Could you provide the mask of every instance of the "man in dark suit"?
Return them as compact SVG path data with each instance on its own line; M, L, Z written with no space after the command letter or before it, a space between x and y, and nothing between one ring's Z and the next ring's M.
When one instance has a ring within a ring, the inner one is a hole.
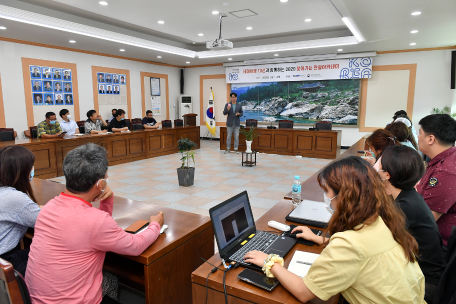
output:
M104 82L103 74L99 74L98 77L98 82Z
M44 91L52 91L52 87L50 82L46 82L45 84Z
M106 93L108 94L112 94L111 86L109 85L108 84Z
M64 71L64 79L66 80L70 80L71 78L69 71Z
M32 77L41 77L40 72L39 74L39 70L38 68L34 68L32 75Z
M67 95L66 98L66 104L69 105L73 104L73 102L70 95Z
M101 85L99 87L99 92L100 94L104 94L105 92L104 87L105 86Z
M42 104L42 102L41 95L35 95L35 104Z
M118 76L116 75L112 76L115 77L113 79L113 83L119 83Z
M49 105L52 105L53 103L52 99L50 95L49 94L46 98L46 99L45 103Z
M59 82L58 82L56 83L55 84L55 92L61 92L62 90L61 86Z
M106 74L106 78L105 76L106 80L106 82L111 83L112 79L111 81L111 75L110 74Z
M72 90L70 84L71 83L66 83L65 86L65 90L64 88L65 92L71 92Z
M57 95L55 102L56 105L63 105L64 103L63 98L62 100L61 95Z
M39 83L39 81L35 81L35 85L33 86L33 90L36 91L41 91L40 81Z
M44 78L50 79L51 77L50 71L51 70L47 69L44 71L43 79Z
M120 93L119 90L119 86L114 86L114 94L119 94Z
M54 79L61 79L61 77L60 70L55 70L54 75Z

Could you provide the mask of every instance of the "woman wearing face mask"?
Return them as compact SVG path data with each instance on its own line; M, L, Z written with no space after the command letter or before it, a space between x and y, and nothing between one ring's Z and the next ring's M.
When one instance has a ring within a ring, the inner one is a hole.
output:
M414 187L424 174L425 168L420 156L417 152L404 146L395 146L386 148L381 157L374 167L378 172L388 191L395 200L397 206L401 209L405 216L406 223L406 227L415 238L418 244L420 255L416 258L425 277L425 299L428 304L433 302L436 287L445 268L446 263L444 254L442 250L442 239L433 215L423 198Z
M381 155L384 149L390 146L401 145L401 144L396 138L395 136L388 131L384 129L377 129L366 139L366 143L367 149L365 152L365 160L374 165Z
M0 257L12 263L14 268L24 276L26 270L28 259L29 249L24 250L20 250L19 243L25 234L28 228L34 228L37 217L40 210L35 198L30 182L34 175L34 164L35 158L33 153L24 147L20 146L11 146L0 149Z
M66 135L70 135L79 134L79 129L75 121L74 120L70 120L71 116L69 110L65 109L62 109L59 113L59 114L62 119L60 123L61 129L62 127L63 132L66 132Z
M125 111L121 109L117 109L116 111L115 118L111 120L110 124L109 125L109 130L112 132L118 132L127 131L129 130L127 124L125 120Z
M262 252L253 251L246 254L245 261L263 267L266 274L275 276L281 284L302 302L307 302L317 297L325 301L340 293L350 303L392 303L399 304L424 303L424 277L415 258L418 254L418 246L415 240L405 229L403 217L393 203L391 197L386 194L385 188L378 174L369 163L358 157L351 156L333 163L321 171L318 177L318 182L330 201L330 209L334 211L327 229L331 236L329 240L314 234L306 227L298 227L293 231L302 231L297 236L313 241L326 247L312 265L307 275L302 279L282 266L280 257L269 256Z

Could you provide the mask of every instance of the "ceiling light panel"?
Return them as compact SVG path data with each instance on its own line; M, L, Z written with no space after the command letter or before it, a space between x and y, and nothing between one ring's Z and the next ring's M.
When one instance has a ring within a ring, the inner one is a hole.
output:
M243 18L250 17L258 15L257 13L249 9L243 9L245 10L241 10L229 12L229 14L230 14L238 18Z
M56 18L19 9L6 6L0 4L0 18L2 18L15 21L53 29L77 34L119 43L125 45L130 45L142 48L194 58L197 52L181 48L167 45L114 32L61 19Z

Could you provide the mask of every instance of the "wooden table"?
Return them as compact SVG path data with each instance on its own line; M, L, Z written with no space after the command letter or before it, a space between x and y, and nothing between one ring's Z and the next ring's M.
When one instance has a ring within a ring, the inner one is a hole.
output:
M137 130L126 133L117 133L104 135L100 134L77 136L65 136L64 138L42 139L30 139L0 142L0 148L13 145L21 145L27 148L33 152L35 156L35 176L41 178L45 179L63 175L63 162L64 158L68 152L77 147L91 142L102 146L106 148L108 152L109 165L114 165L159 156L176 153L177 151L177 142L181 137L190 139L197 144L198 149L200 146L200 126L193 126L191 127L181 127L157 129Z
M277 129L257 128L259 136L254 139L252 143L252 150L260 152L285 155L300 155L304 157L310 157L330 159L336 158L340 154L341 136L341 131L314 131L295 129ZM220 150L226 150L227 127L220 127ZM246 147L244 135L239 134L239 151L245 151ZM233 148L234 137L231 142Z
M121 282L145 293L146 303L191 303L192 295L191 273L204 262L200 258L208 259L214 254L214 234L211 222L209 217L139 202L115 196L114 201L113 218L123 230L138 220L149 220L150 216L162 211L165 213L165 222L169 227L165 233L159 236L157 240L139 256L125 256L113 253L107 253L105 261L104 268L120 277ZM66 189L65 185L35 178L31 182L38 204L43 205ZM32 237L34 233L28 233L27 237ZM94 207L98 208L99 204L94 202Z

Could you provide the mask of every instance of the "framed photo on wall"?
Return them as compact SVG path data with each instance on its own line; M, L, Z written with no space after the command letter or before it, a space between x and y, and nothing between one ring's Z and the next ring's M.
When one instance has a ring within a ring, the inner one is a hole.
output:
M65 104L66 105L73 105L73 98L72 94L64 94Z
M43 91L46 92L53 92L53 86L52 81L49 81L43 80Z
M54 105L53 96L52 92L51 94L44 94L44 104L47 105Z
M41 80L33 80L31 81L32 85L32 92L42 92L43 89Z
M103 94L107 93L105 91L105 85L103 84L99 84L98 86L99 94Z
M63 82L64 90L65 93L72 93L72 83L70 82Z
M54 92L58 93L60 92L61 94L62 90L62 82L58 81L54 81Z
M112 83L112 74L106 73L105 74L105 82L108 83Z
M47 67L42 67L42 78L45 79L52 79L51 68Z
M62 93L57 93L59 94L54 94L55 105L62 105L64 104L63 95Z
M112 85L108 84L106 86L106 94L113 94Z
M36 105L43 105L43 95L42 93L36 94L38 93L34 93L33 96L33 104Z
M120 83L121 85L125 85L126 83L126 75L119 75Z
M62 74L61 69L57 68L53 68L52 71L54 81L55 80L61 80L62 78Z
M120 86L118 85L114 85L113 88L113 94L120 94Z
M63 80L67 81L71 81L72 79L72 75L71 70L63 70Z
M105 83L105 77L104 73L97 73L97 79L98 83Z
M30 66L30 70L31 78L34 79L41 79L41 71L40 67L36 66Z
M117 74L112 74L112 83L117 84L119 84L119 75Z

